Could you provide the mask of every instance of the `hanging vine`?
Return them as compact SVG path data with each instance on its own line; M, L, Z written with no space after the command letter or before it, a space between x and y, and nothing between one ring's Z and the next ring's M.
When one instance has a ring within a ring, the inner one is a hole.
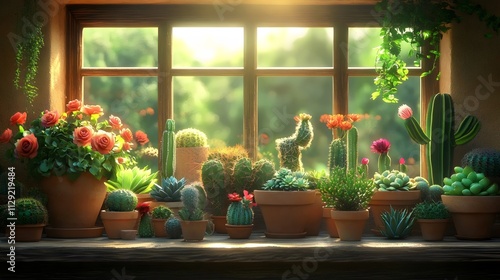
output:
M377 11L382 15L381 22L381 32L382 42L377 51L377 58L376 63L378 75L375 79L376 91L372 93L372 99L376 99L380 96L385 103L397 103L399 99L396 98L398 86L408 79L408 67L401 54L403 42L409 43L410 47L408 55L414 59L414 66L421 66L422 60L428 60L430 68L421 74L421 78L435 72L440 55L439 45L444 33L450 29L451 23L459 23L461 19L461 14L475 15L493 31L498 34L500 27L500 18L487 12L482 6L472 3L468 0L433 1L427 0L383 0L375 5ZM487 38L493 35L487 33Z

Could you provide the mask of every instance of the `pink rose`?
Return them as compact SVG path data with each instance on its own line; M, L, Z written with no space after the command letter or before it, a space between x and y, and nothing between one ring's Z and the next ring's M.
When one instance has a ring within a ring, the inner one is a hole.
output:
M0 139L0 143L7 143L11 140L12 136L12 130L8 128L1 134Z
M27 114L26 112L20 113L21 112L16 112L10 119L10 123L13 125L22 125L26 122Z
M50 111L46 110L44 114L41 118L41 122L42 126L46 128L54 126L59 120L59 115L57 111Z
M38 146L38 142L36 137L32 134L28 134L22 138L17 141L15 145L16 147L15 153L17 157L25 158L29 158L31 159L37 156Z
M112 150L114 146L114 142L113 135L110 133L101 130L94 134L94 135L91 139L91 145L93 150L97 151L102 154L109 154Z
M122 129L120 133L121 137L127 142L131 142L133 139L133 135L130 129L126 128L124 129Z
M140 130L139 130L135 133L136 141L141 145L143 145L149 142L149 140L147 134Z
M75 99L73 100L68 102L68 105L67 103L66 107L69 113L70 112L79 111L82 105L81 101L77 100L79 99Z
M109 119L109 123L110 123L113 129L120 129L122 127L122 123L120 118L113 115L110 115Z
M83 127L79 127L74 130L73 135L73 142L78 146L85 146L90 144L93 136L94 134L92 127L88 127L87 126Z
M83 112L88 115L98 114L101 115L103 114L103 110L100 105L84 105L82 109Z

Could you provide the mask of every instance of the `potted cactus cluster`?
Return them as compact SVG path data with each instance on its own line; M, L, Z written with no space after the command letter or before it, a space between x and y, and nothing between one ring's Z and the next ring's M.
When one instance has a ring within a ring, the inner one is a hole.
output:
M15 209L16 220L15 235L15 241L20 242L32 242L41 241L43 230L47 222L48 216L45 206L39 201L33 198L21 198L16 200ZM9 212L7 208L5 208L1 216L7 218Z
M181 192L181 199L183 204L183 208L179 211L179 215L181 219L181 223L182 233L184 240L189 242L196 241L202 241L204 238L207 226L208 220L204 219L204 207L203 194L200 193L200 189L192 185L187 185ZM166 232L169 232L168 227Z

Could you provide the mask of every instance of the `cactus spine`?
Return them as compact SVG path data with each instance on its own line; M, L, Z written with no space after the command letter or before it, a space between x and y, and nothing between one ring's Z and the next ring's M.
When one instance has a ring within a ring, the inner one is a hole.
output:
M455 132L454 127L454 121L455 117L452 99L450 94L437 93L429 102L426 120L426 134L412 115L405 119L405 126L412 140L419 144L426 144L428 179L430 184L442 184L444 178L451 175L452 169L454 147L458 145L466 144L476 136L480 129L480 122L476 117L469 115L464 118Z
M347 161L347 148L345 143L342 138L337 138L332 140L330 144L329 151L329 165L328 163L330 173L332 173L332 171L335 167L339 167L343 168L346 167Z
M174 175L176 162L175 160L176 158L175 153L176 149L175 138L175 121L169 118L166 122L162 137L162 178L168 178Z
M251 225L253 221L254 214L252 209L250 206L251 201L244 199L242 201L236 202L232 202L229 206L226 218L227 218L227 223L231 225Z
M268 160L262 159L257 161L253 163L252 178L252 182L251 186L247 189L249 192L253 192L254 190L261 189L265 183L269 180L273 178L274 174L276 171L273 163Z
M309 147L312 141L313 137L313 128L310 122L311 116L308 114L300 114L298 118L299 118L299 122L297 124L295 132L292 136L284 138L277 139L276 142L278 152L278 156L280 160L280 167L289 169L293 171L299 171L303 170L303 167L301 157L301 151Z

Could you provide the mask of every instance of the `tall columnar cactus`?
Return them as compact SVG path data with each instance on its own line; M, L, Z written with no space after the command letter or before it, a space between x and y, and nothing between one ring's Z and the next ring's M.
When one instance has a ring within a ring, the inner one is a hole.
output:
M492 149L479 148L471 151L465 154L462 159L462 166L469 166L476 172L484 173L487 177L488 176L500 177L500 151Z
M332 170L336 167L338 167L345 168L347 164L347 148L346 144L344 140L340 138L337 138L332 140L329 147L329 160L328 165L330 173L332 173Z
M437 93L429 102L426 120L426 134L412 115L412 111L410 107L406 105L402 105L398 111L398 115L405 120L405 126L412 140L419 144L425 144L426 148L428 179L430 184L442 184L444 177L451 175L452 169L454 147L458 145L466 144L474 138L479 131L481 126L479 121L476 117L469 115L464 118L455 132L454 127L454 123L455 117L452 99L450 94Z
M109 193L106 199L106 205L109 211L133 211L136 207L138 202L137 195L131 191L127 189L119 189Z
M233 225L250 225L253 223L254 213L251 207L252 201L248 199L244 198L240 201L233 201L229 206L228 211L226 217L228 224Z
M184 187L181 193L181 199L183 203L183 208L179 211L179 215L183 221L197 221L203 219L203 211L200 207L200 195L198 190L195 186L189 185Z
M276 141L277 149L279 153L278 156L280 160L280 167L289 169L293 171L300 171L303 169L301 157L301 151L309 147L312 141L313 137L313 128L311 122L310 124L311 115L307 114L299 114L298 121L295 132L292 136L284 138L277 139Z
M207 194L207 198L209 205L211 211L213 215L218 216L224 215L227 204L227 193L225 185L224 167L220 161L216 159L212 159L204 162L202 166L202 179L203 185Z
M168 178L174 175L176 162L175 160L176 158L175 153L176 149L175 138L175 121L169 118L166 122L162 137L162 178Z
M356 169L357 165L358 152L357 147L358 135L358 131L356 127L352 127L347 133L347 168L350 169Z

